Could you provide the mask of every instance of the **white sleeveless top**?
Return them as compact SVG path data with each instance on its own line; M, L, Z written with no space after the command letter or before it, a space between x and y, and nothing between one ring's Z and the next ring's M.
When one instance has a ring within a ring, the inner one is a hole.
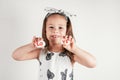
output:
M66 54L65 52L58 53L54 52L49 52L48 50L45 54L45 50L41 50L43 51L40 53L39 61L40 65L40 76L39 80L73 80L73 69L72 64L70 59Z

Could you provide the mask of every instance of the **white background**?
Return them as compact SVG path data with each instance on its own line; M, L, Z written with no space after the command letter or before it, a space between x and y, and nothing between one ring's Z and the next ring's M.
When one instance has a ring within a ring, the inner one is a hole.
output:
M18 47L27 43L31 42L33 35L37 35L41 36L42 20L43 20L46 13L44 10L45 7L51 7L63 9L69 12L73 13L77 15L77 17L70 18L73 24L74 34L76 38L77 44L81 48L89 52L95 56L97 60L97 67L95 68L87 68L81 65L76 63L74 66L74 80L120 80L119 74L120 74L120 43L120 1L118 0L58 0L6 0L0 0L0 80L38 80L39 74L39 66L37 60L19 61L17 61L13 60L11 56L13 51Z

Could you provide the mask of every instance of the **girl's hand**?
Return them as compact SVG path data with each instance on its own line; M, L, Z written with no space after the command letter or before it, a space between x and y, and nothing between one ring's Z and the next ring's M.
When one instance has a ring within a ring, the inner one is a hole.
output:
M75 42L73 38L71 37L73 36L69 36L67 35L63 37L62 43L64 48L72 52L72 50L73 50L75 46Z
M40 48L44 48L45 44L45 43L42 38L34 36L33 35L33 39L32 42L34 46L35 47Z

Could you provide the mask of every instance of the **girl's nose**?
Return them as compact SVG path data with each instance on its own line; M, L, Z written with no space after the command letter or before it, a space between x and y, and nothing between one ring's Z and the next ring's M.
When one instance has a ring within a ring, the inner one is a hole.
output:
M53 32L55 33L58 33L58 29L56 28L55 27Z

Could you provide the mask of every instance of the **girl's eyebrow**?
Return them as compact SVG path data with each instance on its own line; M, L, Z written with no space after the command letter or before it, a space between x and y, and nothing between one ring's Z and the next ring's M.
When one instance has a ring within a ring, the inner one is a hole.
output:
M64 24L63 24L59 24L57 25L64 26Z
M64 26L64 24L57 24L60 26ZM48 24L50 27L52 25L53 27L53 24Z
M54 24L46 24L50 26Z

